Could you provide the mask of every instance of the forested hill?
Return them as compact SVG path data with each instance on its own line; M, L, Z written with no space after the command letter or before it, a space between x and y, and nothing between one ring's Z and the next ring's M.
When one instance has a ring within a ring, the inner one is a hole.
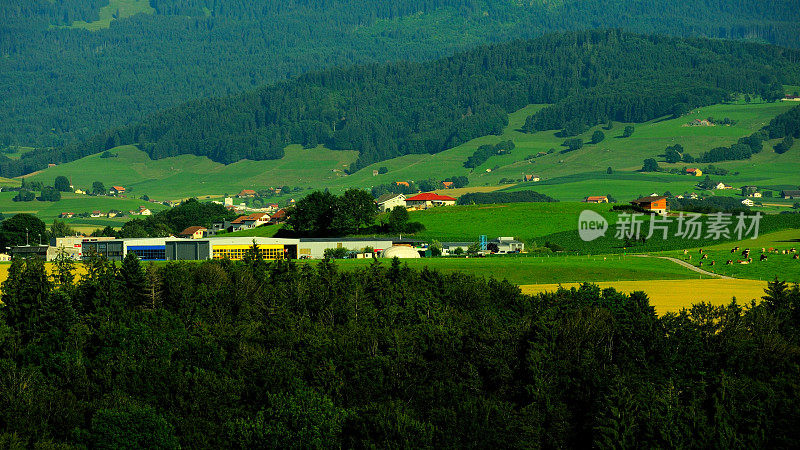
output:
M110 127L134 123L155 112L192 99L233 94L304 73L329 67L401 60L428 60L486 43L532 38L548 32L593 28L620 28L642 33L743 39L800 47L800 8L792 1L741 0L734 2L703 0L569 0L520 2L505 0L182 0L28 0L24 1L0 1L0 109L0 149L8 145L53 146L83 140Z
M733 92L756 93L770 99L782 96L782 83L795 84L800 78L800 51L759 44L715 40L648 37L616 31L593 31L549 35L533 40L486 46L433 62L359 66L315 72L235 97L197 101L154 115L140 124L109 131L81 144L62 149L30 152L17 161L7 159L0 164L0 176L14 176L55 163L68 161L124 144L136 144L155 159L185 154L203 155L221 163L282 158L285 145L295 142L310 147L323 143L332 149L357 149L361 154L350 170L378 161L406 154L439 152L480 136L499 133L507 123L507 113L531 103L554 103L562 122L576 116L590 125L608 120L645 121L668 114L679 104L692 107L722 102ZM592 115L570 107L587 98L596 99ZM541 111L555 124L560 119L547 108Z

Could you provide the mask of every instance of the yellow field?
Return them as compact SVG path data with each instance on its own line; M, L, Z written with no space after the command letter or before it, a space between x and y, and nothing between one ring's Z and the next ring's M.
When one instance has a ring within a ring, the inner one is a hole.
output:
M717 305L728 304L734 296L739 304L749 303L753 299L760 300L767 285L765 281L734 279L704 279L700 280L665 280L641 281L598 282L596 284L603 288L611 287L622 292L644 291L648 296L657 313L661 315L671 312L676 312L685 307L689 307L693 304L705 301ZM521 285L522 293L529 294L558 290L559 284L540 284L538 285ZM566 283L560 285L565 288L578 287L580 283Z
M514 184L505 184L507 185L489 186L479 186L459 188L449 189L441 189L433 191L435 193L441 195L445 195L457 198L465 194L472 193L483 193L492 192L510 187L515 186Z

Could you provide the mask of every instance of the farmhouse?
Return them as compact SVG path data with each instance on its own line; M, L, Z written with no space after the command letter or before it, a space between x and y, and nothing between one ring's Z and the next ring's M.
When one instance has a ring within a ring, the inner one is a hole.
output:
M198 239L203 238L205 233L208 230L204 227L198 226L190 226L178 234L179 237L193 239Z
M461 248L460 253L467 253L469 247L475 244L474 242L442 242L442 255L448 256L456 253L456 249Z
M764 195L760 192L754 192L750 194L749 193L748 197L757 198L762 198L763 196Z
M663 196L646 196L638 199L631 202L631 204L638 206L648 211L654 212L658 214L666 214L668 207L667 202L667 198Z
M687 168L686 171L687 174L699 177L703 175L703 173L701 169L693 168Z
M529 182L536 182L540 181L540 177L535 175L530 174L526 174L525 176L524 174L524 181Z
M487 248L490 247L498 253L500 254L511 253L518 253L524 251L524 243L516 240L512 237L497 237L499 238L489 241Z
M399 206L406 207L406 197L402 194L397 194L390 193L379 196L376 200L377 206L380 211L388 211L393 209L394 207Z
M237 195L238 198L250 198L255 197L256 193L254 190L246 189L241 190Z
M452 187L453 183L452 181L443 181L442 184L444 189L449 189Z
M284 209L280 209L274 213L270 218L270 222L275 223L282 223L286 221L288 217L287 211Z
M724 190L733 189L733 187L724 183L721 182L714 186L714 189L719 190Z
M742 201L741 203L746 206L750 207L754 206L754 201L748 198L743 200Z
M791 94L786 94L782 101L796 101L800 102L800 96Z
M140 207L139 211L139 215L145 216L149 216L152 215L152 211L145 207Z
M112 210L113 211L109 211L106 216L109 218L113 218L117 216L118 214L117 212Z
M456 204L456 199L452 197L430 193L423 193L406 199L406 204L408 207L419 208L424 208L442 206L452 206Z
M63 212L58 216L61 218L72 218L75 214L76 213L70 212Z
M800 199L800 190L785 190L781 191L781 197L784 199Z
M124 194L126 190L124 187L120 186L112 186L110 190L110 195L119 195Z
M373 252L379 252L392 247L393 243L391 239L372 239L350 238L301 238L297 248L297 257L301 259L320 259L324 258L325 250L330 249L339 249L343 248L351 251L357 255L367 253L362 250L371 248Z
M606 196L586 196L584 200L585 203L608 203L608 197Z
M410 187L410 185L408 182L404 181L396 181L395 184L397 186L401 186Z
M92 211L90 215L90 217L95 218L103 217L104 215L105 214L101 211Z

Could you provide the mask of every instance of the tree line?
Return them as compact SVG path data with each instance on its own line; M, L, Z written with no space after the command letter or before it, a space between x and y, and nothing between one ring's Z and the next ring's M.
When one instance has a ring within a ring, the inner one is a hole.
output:
M774 280L758 304L698 305L659 317L644 292L626 294L589 285L527 297L508 282L462 274L410 269L397 260L346 271L328 260L315 265L262 261L254 251L243 262L219 261L142 266L131 254L119 265L98 258L86 263L81 276L67 259L58 261L50 274L39 260L14 260L1 290L0 325L0 442L9 447L307 448L312 447L516 448L625 446L643 448L706 447L791 448L800 445L800 388L796 382L800 350L800 288Z
M59 146L86 139L108 128L141 121L150 114L195 98L225 96L327 67L399 60L427 60L482 44L534 37L553 32L592 28L621 28L641 33L753 40L797 47L800 34L800 14L789 2L748 0L732 2L654 0L647 2L606 0L514 3L471 0L404 0L389 2L334 0L296 0L286 1L150 0L154 14L140 14L111 22L111 27L92 32L68 27L76 20L91 22L99 19L98 11L109 4L102 0L28 1L0 1L0 54L4 55L2 91L8 93L0 110L0 145Z
M0 158L0 175L11 176L107 150L121 144L135 144L154 159L187 154L201 155L225 164L244 159L281 159L285 145L295 142L311 148L321 143L333 149L358 150L359 156L349 169L350 173L375 162L409 154L437 153L481 136L501 133L508 123L508 113L532 103L553 103L532 116L546 121L540 128L557 127L564 121L581 117L588 125L609 120L644 121L664 114L677 102L699 106L722 101L735 92L757 92L779 83L800 82L798 51L748 43L641 36L614 30L552 34L533 40L486 46L428 63L399 62L383 65L374 64L313 72L251 92L231 97L199 100L153 115L138 124L106 131L80 144L28 152L16 160Z

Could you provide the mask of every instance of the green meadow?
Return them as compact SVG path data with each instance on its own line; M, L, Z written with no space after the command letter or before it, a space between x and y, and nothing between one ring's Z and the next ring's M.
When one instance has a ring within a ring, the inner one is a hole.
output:
M44 202L36 200L29 202L15 202L11 200L17 192L0 192L0 213L7 217L19 213L27 213L36 215L48 224L62 212L83 213L81 212L102 211L106 213L112 209L125 212L132 210L138 210L140 206L145 206L155 213L166 208L165 206L131 198L123 198L99 196L92 196L70 193L62 193L62 199L57 202ZM82 229L103 227L107 225L120 226L131 217L110 219L104 218L74 218L64 220L71 225L76 226Z
M580 150L561 154L563 140L552 131L529 134L519 131L526 117L546 105L531 105L509 115L509 125L501 136L484 136L443 152L431 155L409 155L374 164L348 176L343 171L358 156L352 151L334 151L321 147L305 149L298 145L287 146L284 159L269 161L240 161L227 166L191 154L154 161L132 145L112 149L119 157L103 159L95 155L47 169L30 178L50 184L57 175L67 175L76 186L87 187L94 181L122 185L138 196L145 194L161 200L196 196L234 194L244 188L261 188L284 185L340 191L350 187L369 188L378 184L462 175L469 177L471 187L497 186L503 178L518 180L527 173L541 177L541 182L520 183L506 188L511 190L532 189L564 201L579 201L589 195L611 195L622 202L638 196L664 192L681 193L694 191L698 179L691 176L638 172L645 158L660 158L662 167L684 167L683 163L669 166L660 156L668 145L680 144L694 157L714 147L729 145L759 129L775 116L795 106L789 102L749 103L739 101L697 109L678 119L661 119L635 125L633 137L621 138L624 123L615 123L612 129L604 131L606 139L598 144L587 144ZM789 188L800 186L800 143L781 156L772 151L772 143L765 143L764 151L749 160L715 163L717 167L727 168L731 174L712 178L737 187L743 184ZM516 147L510 154L493 156L479 168L470 170L463 167L463 162L481 145L512 139ZM737 124L730 126L690 127L685 125L694 118L732 118ZM586 141L601 127L595 127L580 136ZM526 160L526 156L548 151L554 149L550 154ZM387 167L388 173L373 175L381 167ZM712 192L708 195L733 195L733 192Z
M112 21L132 16L140 13L151 14L156 11L150 5L149 0L109 0L109 4L103 7L99 11L99 19L92 22L77 21L73 22L70 28L79 28L91 31L95 31L109 27Z
M549 283L619 281L678 279L700 279L699 274L666 260L648 258L626 257L618 255L605 257L552 256L548 257L516 256L477 258L426 258L402 260L409 268L420 269L425 267L447 273L458 272L500 279L505 279L514 284L545 284ZM338 267L342 270L351 270L372 264L372 259L352 259L350 260L337 260ZM382 264L390 264L389 260L380 260ZM303 263L315 264L314 260Z

